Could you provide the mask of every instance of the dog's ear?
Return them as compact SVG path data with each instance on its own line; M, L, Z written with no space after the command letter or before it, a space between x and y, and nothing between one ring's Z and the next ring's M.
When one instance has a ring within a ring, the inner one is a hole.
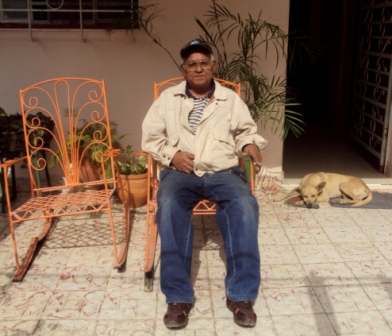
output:
M324 182L319 183L316 187L316 190L320 193L322 191L326 184L325 180Z
M301 194L302 193L302 189L299 185L295 190L298 194Z

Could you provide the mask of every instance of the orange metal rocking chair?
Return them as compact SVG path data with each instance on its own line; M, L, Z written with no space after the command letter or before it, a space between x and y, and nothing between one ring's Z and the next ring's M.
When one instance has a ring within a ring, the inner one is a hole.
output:
M114 156L120 154L120 149L113 149L104 82L85 78L58 78L38 83L20 91L20 99L27 156L7 161L0 166L6 170L24 159L27 164L31 183L31 198L16 209L12 209L7 178L5 173L5 196L7 200L9 222L16 265L16 272L12 281L22 281L34 257L56 221L65 216L103 212L108 213L108 226L110 226L114 252L114 267L121 268L126 261L130 230L129 205L123 204L122 222L119 230L115 230L111 200L116 187ZM31 238L29 249L19 247L16 239L18 226L33 221L37 224L37 220L42 220L42 228L39 236ZM49 159L56 163L57 171L61 171L65 184L42 187L39 174L49 166ZM50 118L54 121L54 130L47 129L37 116L37 111ZM91 161L96 163L92 167L93 177L91 181L82 174ZM47 144L45 134L52 138L50 146ZM88 142L86 137L89 132L91 137Z
M159 185L158 174L159 176L159 166L157 162L150 157L148 173L148 190L150 190L148 197L146 213L147 213L146 224L146 246L145 251L144 282L144 289L147 293L153 290L154 263L157 241L157 233L158 233L156 221L157 201L157 193ZM216 203L205 200L201 200L193 209L193 215L214 215L216 212ZM245 170L247 179L253 194L255 189L254 180L254 173L255 175L253 164L249 164L249 158L239 159L239 164L241 168ZM158 83L154 83L154 99L157 99L162 89L168 86L174 86L183 80L183 77L178 77ZM232 82L215 78L219 83L234 90L239 96L241 93L241 89L240 84L236 84Z

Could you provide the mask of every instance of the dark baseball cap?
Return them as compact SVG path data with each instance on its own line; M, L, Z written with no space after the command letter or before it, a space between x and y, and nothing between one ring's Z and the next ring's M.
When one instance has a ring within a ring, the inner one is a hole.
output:
M185 45L181 50L180 52L181 58L184 58L188 56L193 52L197 51L206 52L209 54L212 54L212 50L211 46L207 43L199 40L193 40Z

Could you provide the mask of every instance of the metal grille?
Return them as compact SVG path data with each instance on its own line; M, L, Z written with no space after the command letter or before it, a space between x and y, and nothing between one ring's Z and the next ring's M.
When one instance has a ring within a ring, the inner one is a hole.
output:
M351 137L363 150L377 161L379 171L384 172L388 128L391 105L391 92L392 84L391 77L392 33L392 1L388 0L361 0L360 17L359 46L357 56L356 78Z
M138 0L0 0L0 28L25 28L29 29L32 40L33 38L32 33L34 29L43 29L47 28L68 29L72 28L81 30L83 39L83 30L86 28L106 28L130 15L136 17L138 8Z

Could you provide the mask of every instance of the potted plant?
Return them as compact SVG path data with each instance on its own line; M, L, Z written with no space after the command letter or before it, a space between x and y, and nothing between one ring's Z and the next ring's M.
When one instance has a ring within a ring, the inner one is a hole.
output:
M118 182L117 195L123 203L127 203L132 208L136 208L145 205L147 201L148 184L147 177L148 157L146 153L142 152L135 152L132 150L132 146L128 145L122 153L122 155L117 162L118 172Z

